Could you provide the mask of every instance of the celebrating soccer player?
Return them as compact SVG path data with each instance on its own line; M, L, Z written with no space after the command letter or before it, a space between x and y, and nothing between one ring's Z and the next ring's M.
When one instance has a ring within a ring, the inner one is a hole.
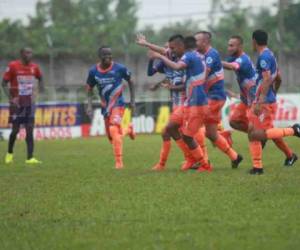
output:
M34 138L33 134L35 109L34 104L35 97L34 96L34 87L37 81L38 82L39 90L42 91L43 87L42 75L39 66L32 62L33 53L31 48L26 48L20 49L20 60L10 62L3 77L2 85L5 93L9 99L9 121L12 125L12 130L9 138L8 147L8 151L5 157L5 163L9 164L13 162L13 150L16 139L22 124L25 126L26 133L27 155L27 159L25 162L28 164L37 164L42 162L33 157L34 147Z
M124 113L125 104L123 96L123 92L125 86L122 81L124 78L128 83L130 94L130 108L133 115L134 112L135 104L134 85L131 79L131 74L127 68L121 64L112 61L112 52L111 48L107 46L102 46L98 51L100 62L93 66L90 70L86 81L88 94L88 106L87 111L91 116L92 108L92 90L96 85L101 99L101 105L102 115L104 116L107 135L112 142L115 159L115 169L123 169L123 144L122 140L123 136L123 131L121 127L122 118ZM135 135L132 126L130 124L128 134L133 140Z
M259 55L257 60L256 69L258 74L256 82L257 86L256 93L256 97L249 113L249 130L248 134L250 142L250 151L252 159L253 167L250 171L250 174L263 174L262 155L262 148L261 141L268 139L276 139L288 136L296 136L300 137L300 125L295 123L292 127L286 128L272 128L276 110L276 95L274 85L278 77L278 66L274 55L271 50L267 47L268 41L268 34L262 30L255 30L252 35L252 40L253 48Z
M221 122L222 118L221 116L222 112L222 108L225 104L226 96L224 85L224 73L220 57L218 51L211 46L211 40L212 36L210 32L205 31L201 31L196 33L195 37L197 41L197 47L198 51L204 56L206 67L206 78L205 89L207 93L208 97L208 103L209 111L206 117L204 122L205 124L206 136L211 140L213 144L229 157L231 161L232 168L237 168L243 159L230 145L228 141L218 130L218 126Z
M251 105L255 98L256 84L256 73L252 62L250 58L243 50L243 41L242 37L238 36L232 36L228 42L228 52L230 56L227 62L222 62L225 69L231 70L235 71L240 89L240 95L241 103L236 106L233 111L230 117L230 123L231 127L238 130L243 132L248 133L248 127L249 123L247 115L251 106ZM297 157L283 140L282 138L274 139L273 140L276 146L285 153L286 157L287 157L283 165L291 166L297 161ZM276 88L278 89L280 85L280 78L279 74L275 80Z
M190 154L195 162L186 162L187 168L188 168L198 161L201 165L198 171L202 172L205 171L211 171L212 167L204 157L202 149L194 138L203 124L203 120L207 113L207 97L204 90L205 76L205 66L202 61L200 54L195 51L196 47L196 41L194 37L186 37L183 42L185 50L184 54L178 62L174 62L167 57L156 52L150 51L148 57L161 59L165 65L175 70L186 70L186 80L185 84L186 92L186 98L184 112L184 124L182 130L182 137L178 132L174 137L177 144L184 153L185 154ZM186 166L181 166L184 170ZM175 51L176 52L176 46Z
M151 76L158 72L160 73L164 73L166 77L160 84L155 86L161 86L170 90L172 105L172 113L170 119L168 123L163 131L162 136L163 142L162 147L160 151L160 159L158 163L153 167L153 170L164 170L168 157L171 147L171 139L174 129L178 134L179 128L183 122L183 104L185 100L184 82L185 72L184 70L174 70L166 66L163 61L160 61L156 64L154 64L154 60L150 58L148 65L148 76ZM181 52L177 51L177 54L183 54L184 52L183 36L179 35L174 35L169 38L168 43L168 47L167 51L166 51L158 46L154 45L152 47L155 51L167 55L167 57L173 61L177 62L179 58L175 52L175 48L178 44L181 49ZM143 37L143 41L141 41L141 36L138 36L137 41L138 44L147 47L150 43L146 41L145 37Z

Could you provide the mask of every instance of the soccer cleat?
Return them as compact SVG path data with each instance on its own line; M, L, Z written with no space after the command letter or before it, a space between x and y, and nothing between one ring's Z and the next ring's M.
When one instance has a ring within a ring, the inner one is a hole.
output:
M115 168L119 170L122 169L123 169L123 166L124 168L123 162L116 162L115 167Z
M238 167L241 162L242 162L243 158L242 156L238 154L237 159L231 162L231 165L233 169L239 168Z
M253 167L249 172L249 174L254 175L262 175L264 172L263 168L257 168Z
M190 170L198 170L200 166L200 163L198 162L194 163L190 168Z
M182 164L181 169L182 171L186 171L192 168L193 166L193 164L194 166L196 162L195 161L187 160Z
M7 153L5 156L5 161L4 159L5 163L6 164L11 164L13 161L13 154L11 153Z
M42 162L33 157L25 161L26 164L41 164Z
M300 124L294 124L292 127L294 131L294 135L298 137L300 137Z
M136 136L136 133L135 132L132 124L130 124L128 128L128 135L130 138L130 139L134 140Z
M152 166L152 170L157 171L161 171L165 170L165 165L163 165L159 163L156 164L156 166L155 164L153 168Z
M200 172L212 172L213 168L211 164L209 163L204 165L203 165L199 167L197 171Z
M286 158L285 163L284 161L284 166L290 167L293 166L294 163L298 160L298 156L297 155L293 153L291 157L290 158Z

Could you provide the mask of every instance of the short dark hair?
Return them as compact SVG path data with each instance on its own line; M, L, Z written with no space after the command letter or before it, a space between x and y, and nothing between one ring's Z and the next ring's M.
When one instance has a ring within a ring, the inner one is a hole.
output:
M208 40L211 41L212 39L212 33L211 32L202 30L202 31L197 32L195 35L200 34L201 34L205 35Z
M234 35L230 37L230 39L234 39L238 40L240 44L243 44L243 38L240 36L238 35Z
M98 55L100 55L103 49L108 49L106 48L111 49L109 46L105 45L101 46L98 50Z
M170 42L177 41L177 40L183 43L184 41L184 37L180 34L176 34L174 35L173 35L169 38L168 42Z
M258 29L259 30L255 30L252 34L252 39L255 40L258 45L267 45L268 41L268 35L266 31Z
M196 47L196 40L194 36L188 36L184 38L184 43L185 49L195 49Z
M21 53L19 54L21 54L27 50L31 50L31 51L33 50L29 47L22 47L19 52Z

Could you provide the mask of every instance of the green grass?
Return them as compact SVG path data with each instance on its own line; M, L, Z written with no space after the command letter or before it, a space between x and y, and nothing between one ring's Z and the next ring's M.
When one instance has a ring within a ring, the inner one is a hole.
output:
M300 249L300 162L291 168L284 168L282 164L285 157L277 150L271 141L264 151L265 176L249 176L246 171L251 167L246 136L237 133L234 138L236 148L246 157L242 165L238 170L231 170L229 160L209 145L210 158L216 168L212 174L191 172L183 173L178 171L182 158L174 143L167 170L160 173L149 171L158 158L161 140L159 136L140 136L133 142L126 139L124 147L126 169L117 172L113 167L113 159L110 145L104 137L99 138L57 141L42 141L36 143L36 155L44 162L41 167L27 167L23 164L25 157L25 142L17 142L14 163L10 168L1 164L0 169L0 249L190 249ZM296 138L288 138L288 143L300 154L300 140ZM1 142L2 154L3 158L6 147L6 142Z

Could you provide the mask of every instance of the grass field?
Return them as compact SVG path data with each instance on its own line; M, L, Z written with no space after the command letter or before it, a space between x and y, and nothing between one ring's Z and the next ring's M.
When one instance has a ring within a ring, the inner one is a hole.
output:
M235 146L246 158L239 169L231 170L229 161L215 149L209 147L210 157L215 167L214 173L180 172L179 167L182 160L181 155L174 145L166 172L153 172L149 170L157 159L161 142L159 136L139 136L135 142L125 140L125 169L117 172L113 167L113 160L110 146L104 137L99 138L57 141L42 141L36 143L36 154L44 163L39 167L24 167L25 149L25 142L17 142L15 154L15 162L11 167L0 165L0 249L225 249L300 249L300 160L293 168L284 168L282 165L285 158L269 141L264 152L265 172L264 176L249 176L246 171L251 167L246 136L235 133ZM300 139L289 137L288 142L300 154ZM6 149L6 142L0 142L2 158Z

